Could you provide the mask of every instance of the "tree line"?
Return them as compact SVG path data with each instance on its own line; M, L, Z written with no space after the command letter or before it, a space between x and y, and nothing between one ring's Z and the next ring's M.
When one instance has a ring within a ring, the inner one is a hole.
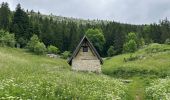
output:
M57 19L57 15L56 17L51 15L44 15L39 12L34 12L33 10L29 11L22 8L20 4L17 5L15 11L11 11L8 4L9 3L3 2L0 7L0 29L2 29L11 33L14 33L16 41L16 46L21 48L25 48L27 45L30 39L33 35L37 35L40 41L44 43L46 47L52 45L57 47L60 51L60 52L69 51L73 52L81 38L87 33L88 33L90 29L103 34L104 38L102 38L100 34L99 37L95 37L100 41L95 41L95 39L93 39L96 46L99 52L102 56L106 56L110 55L111 56L113 54L109 54L108 51L114 52L115 55L123 53L123 52L128 50L129 45L136 45L138 49L139 48L141 43L148 44L153 42L158 43L163 43L168 39L170 39L170 22L167 18L163 20L162 20L157 24L155 23L147 25L136 25L119 23L119 22L99 20L99 21L96 20L95 22L91 21L91 23L84 21L80 21L80 19L69 20L68 19L63 17L63 19ZM135 33L135 40L129 40L128 36L133 36L133 34L131 33ZM134 50L137 48L133 48Z

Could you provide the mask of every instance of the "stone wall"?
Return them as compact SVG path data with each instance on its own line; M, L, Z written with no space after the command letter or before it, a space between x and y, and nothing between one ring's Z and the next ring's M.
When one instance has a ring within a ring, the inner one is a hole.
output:
M95 72L96 72L100 73L101 71L101 67L100 60L96 57L98 56L94 55L90 49L91 48L88 48L88 52L83 52L83 48L81 48L79 52L75 58L73 58L72 63L72 69L78 71L87 71L92 72L90 71Z

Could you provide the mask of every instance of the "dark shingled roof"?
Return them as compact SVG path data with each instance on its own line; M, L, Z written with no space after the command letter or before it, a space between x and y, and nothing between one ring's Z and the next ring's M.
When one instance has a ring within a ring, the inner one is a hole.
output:
M71 66L72 58L73 60L74 56L75 58L78 53L83 43L83 41L87 40L87 42L89 45L90 49L91 49L93 54L97 56L98 60L99 59L101 64L103 64L103 60L102 59L95 48L90 41L85 35L81 40L77 47L76 48L74 52L68 61L68 62Z

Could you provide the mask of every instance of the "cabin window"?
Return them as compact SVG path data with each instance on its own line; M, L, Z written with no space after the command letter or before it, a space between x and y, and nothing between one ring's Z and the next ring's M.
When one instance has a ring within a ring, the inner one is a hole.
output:
M83 47L83 52L88 52L88 47L86 46Z

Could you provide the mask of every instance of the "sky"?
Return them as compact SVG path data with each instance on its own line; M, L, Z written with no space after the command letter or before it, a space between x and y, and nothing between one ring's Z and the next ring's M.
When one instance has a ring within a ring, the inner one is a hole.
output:
M170 0L0 0L0 4L2 2L8 2L11 10L15 10L17 4L20 3L22 7L22 8L30 10L39 11L43 14L47 14L60 15L66 17L70 17L88 19L97 19L115 21L123 23L138 24L148 24L156 22L157 23L161 19L170 18Z

